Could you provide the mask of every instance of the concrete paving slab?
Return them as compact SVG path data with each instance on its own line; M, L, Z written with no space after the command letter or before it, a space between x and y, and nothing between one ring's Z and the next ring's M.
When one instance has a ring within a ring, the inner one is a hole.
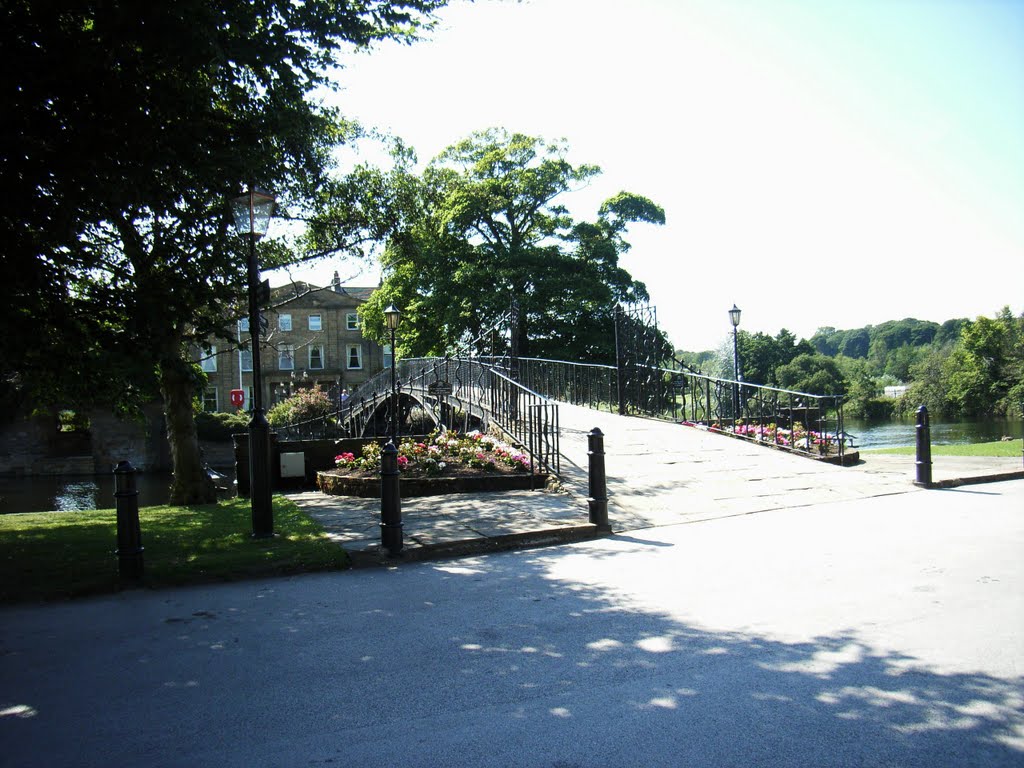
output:
M611 529L618 532L882 496L923 492L915 483L914 457L871 455L852 467L839 467L757 444L664 421L618 415L560 403L562 492L530 491L460 494L402 499L403 529L407 548L455 545L470 551L474 543L486 548L488 539L502 539L507 546L518 534L531 541L537 532L560 531L568 535L595 534L588 521L588 435L595 426L603 432ZM379 552L379 500L328 496L314 492L294 494L290 497L320 521L333 539L350 549ZM956 482L958 478L998 475L1022 470L1022 460L1004 459L933 457L933 478L938 482Z

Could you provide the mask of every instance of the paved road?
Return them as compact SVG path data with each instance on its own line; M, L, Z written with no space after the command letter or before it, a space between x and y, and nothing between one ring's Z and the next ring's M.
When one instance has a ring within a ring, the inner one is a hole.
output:
M587 543L431 563L151 593L139 592L46 607L0 609L0 766L523 766L545 768L580 766L1023 766L1024 747L1024 481L957 490L903 493L634 531Z

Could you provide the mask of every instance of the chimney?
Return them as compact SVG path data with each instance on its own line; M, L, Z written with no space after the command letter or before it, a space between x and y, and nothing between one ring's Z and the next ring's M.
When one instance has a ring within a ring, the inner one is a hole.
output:
M340 293L341 291L341 283L338 271L335 269L333 276L332 287L335 292Z

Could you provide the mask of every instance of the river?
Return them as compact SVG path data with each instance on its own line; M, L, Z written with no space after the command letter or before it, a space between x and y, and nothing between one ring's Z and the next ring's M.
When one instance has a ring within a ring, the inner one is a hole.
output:
M1016 420L960 421L932 421L930 425L931 444L966 444L997 441L1006 436L1022 438L1022 421ZM855 448L866 450L882 448L914 446L916 442L916 424L914 419L880 422L865 422L846 418L845 423L847 433L855 437Z

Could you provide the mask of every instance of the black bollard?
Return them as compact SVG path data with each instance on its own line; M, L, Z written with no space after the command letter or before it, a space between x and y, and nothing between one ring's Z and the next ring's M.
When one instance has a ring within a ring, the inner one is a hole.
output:
M119 574L123 579L142 580L144 567L139 516L138 495L135 476L136 471L129 461L120 461L114 471L115 479L115 497L117 528L117 543L118 547L115 551L119 559Z
M603 434L600 429L595 427L588 435L588 459L589 493L588 505L589 509L589 522L595 525L599 531L610 532L611 528L608 519L608 502L605 463L605 455L603 443Z
M383 449L381 460L381 543L391 556L398 556L403 548L403 528L401 516L401 500L398 461L398 448L390 441Z
M931 487L932 483L932 466L930 442L930 423L927 408L923 404L917 409L916 428L916 476L915 485Z

